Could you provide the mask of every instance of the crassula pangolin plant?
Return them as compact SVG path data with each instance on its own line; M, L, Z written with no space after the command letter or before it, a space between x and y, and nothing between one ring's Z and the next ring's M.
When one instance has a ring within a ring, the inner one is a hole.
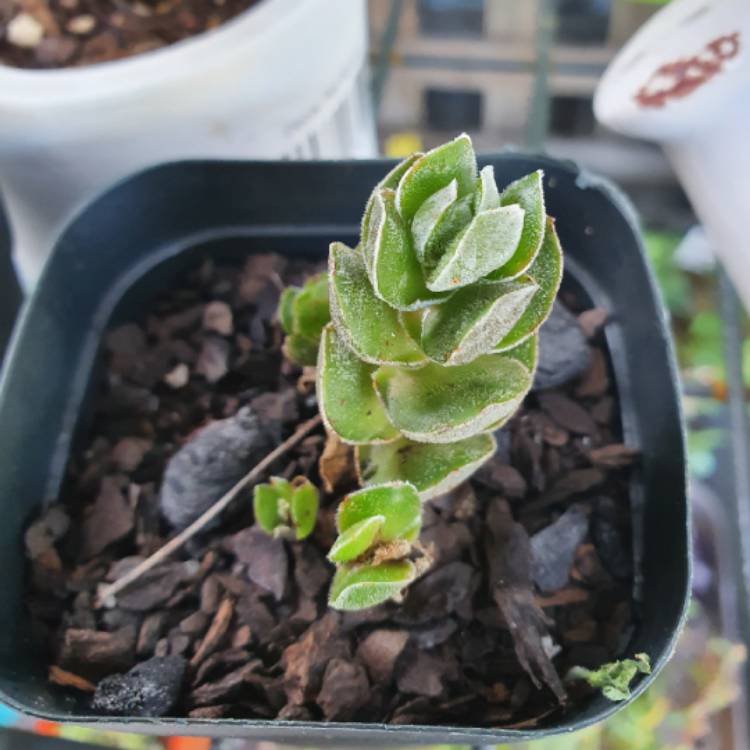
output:
M344 499L338 518L339 537L329 555L338 567L330 598L332 606L349 609L370 606L398 594L416 575L409 558L419 527L419 503L458 486L492 456L497 446L492 433L510 419L531 387L538 355L538 330L550 312L562 275L562 253L552 220L546 216L541 171L526 175L499 191L491 165L479 170L470 138L465 134L426 153L416 153L398 164L374 189L364 209L359 246L351 248L338 241L330 244L328 278L314 277L302 288L284 292L279 315L287 335L285 352L302 365L317 363L317 399L326 429L355 447L359 478L365 489ZM405 523L401 504L408 495L412 514ZM353 522L346 507L367 507Z

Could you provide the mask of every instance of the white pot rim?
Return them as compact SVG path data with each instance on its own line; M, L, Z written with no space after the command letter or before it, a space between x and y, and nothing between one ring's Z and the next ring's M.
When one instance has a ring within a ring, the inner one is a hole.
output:
M73 103L100 102L113 94L120 97L132 89L142 95L143 89L162 86L169 81L189 76L198 58L207 68L223 66L228 59L242 53L252 57L254 40L261 35L275 35L284 32L286 26L318 0L259 0L256 4L218 27L163 47L118 60L71 68L41 69L24 69L0 64L0 106L7 102L17 105L26 103L51 108L62 104L68 107Z

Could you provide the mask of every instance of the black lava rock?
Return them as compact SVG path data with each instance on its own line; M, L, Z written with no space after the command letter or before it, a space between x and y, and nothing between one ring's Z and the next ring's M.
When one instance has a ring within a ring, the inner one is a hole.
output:
M214 422L201 429L196 436L173 455L166 468L160 492L160 508L163 515L175 529L183 529L204 512L234 485L249 469L266 455L274 446L271 435L251 408L247 406L241 409L232 417Z
M92 701L92 708L110 715L148 717L158 717L168 715L174 708L178 702L187 665L187 661L181 656L153 657L137 665L127 673L108 676L98 683Z
M539 333L539 360L532 390L541 390L558 386L570 381L582 373L589 366L590 356L589 346L577 320L563 305L556 301L553 306L550 316L542 326Z
M587 533L589 523L587 513L579 507L573 506L567 510L555 522L536 533L531 539L532 563L532 578L542 592L550 592L558 590L567 584L576 549L584 539Z

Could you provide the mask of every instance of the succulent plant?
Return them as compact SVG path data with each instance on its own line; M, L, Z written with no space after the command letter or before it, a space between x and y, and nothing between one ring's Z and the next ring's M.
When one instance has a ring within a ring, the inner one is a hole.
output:
M308 278L302 287L289 286L282 293L279 305L279 317L283 330L287 334L284 344L284 352L287 358L303 366L311 366L316 364L320 337L323 328L330 320L328 300L328 282L326 274L321 273Z
M412 543L418 538L421 527L421 501L415 488L407 482L394 482L365 488L349 494L338 507L336 524L339 535L329 553L328 558L338 566L329 594L329 602L332 607L345 610L360 609L376 605L396 596L416 577L417 569L409 557L412 551Z
M317 388L319 406L327 428L357 448L360 477L364 484L397 481L411 481L423 499L445 492L465 479L493 454L496 445L491 434L512 416L530 388L537 359L537 331L549 313L562 276L562 253L552 220L546 217L540 170L521 178L499 192L491 165L478 172L470 138L464 135L425 154L415 154L398 165L376 186L365 208L359 246L353 249L335 241L330 247L328 280L331 321L323 328L318 355Z
M315 526L319 504L319 496L317 488L306 478L299 476L290 482L282 478L272 477L269 483L259 484L254 487L254 511L256 521L261 528L269 534L302 540L311 534Z
M424 154L416 153L393 168L374 189L364 210L359 245L353 249L337 241L330 245L327 301L320 276L282 296L280 318L287 333L286 354L301 364L310 363L317 348L317 399L326 429L356 448L356 460L363 494L353 493L344 503L369 510L350 524L347 512L339 512L339 535L329 557L339 566L330 593L331 606L347 609L371 606L399 594L418 574L408 552L419 527L418 502L446 492L459 485L495 453L496 443L492 433L510 419L530 389L538 357L538 330L549 314L562 277L562 252L552 219L546 217L541 170L522 177L499 191L491 165L478 171L471 140L465 134ZM405 494L416 509L415 525L403 528L390 517L401 519L399 505Z

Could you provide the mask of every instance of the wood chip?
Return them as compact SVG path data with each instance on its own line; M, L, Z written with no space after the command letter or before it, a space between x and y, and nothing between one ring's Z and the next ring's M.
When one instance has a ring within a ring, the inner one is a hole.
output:
M193 668L197 667L208 655L217 649L227 632L234 613L234 600L227 596L221 603L212 622L207 632L190 661L190 666Z
M67 629L64 634L58 661L60 667L91 680L96 680L112 673L125 671L133 665L136 645L136 629L130 625L111 632L75 629Z
M609 312L602 308L592 308L579 314L578 318L578 322L584 334L588 339L592 339L599 330L605 325L609 318Z
M538 399L541 407L552 419L565 429L575 433L591 436L595 435L597 431L596 423L589 413L579 404L558 391L539 392Z
M219 301L215 301L208 304L204 309L202 325L204 330L214 332L222 336L231 336L234 330L233 315L231 308L224 302Z
M333 432L328 432L324 448L319 461L319 471L325 492L331 495L341 488L348 489L356 483L357 479L355 467L353 447L342 442Z
M374 682L387 684L391 680L396 662L404 650L409 639L409 632L405 630L377 629L368 634L358 647L357 655L366 667Z
M599 448L595 448L587 451L586 455L593 466L605 469L614 469L623 468L631 465L639 454L639 450L627 446L621 443L614 443Z
M48 678L51 683L64 687L69 687L84 692L93 693L96 689L93 683L78 675L63 669L55 665L49 666Z

